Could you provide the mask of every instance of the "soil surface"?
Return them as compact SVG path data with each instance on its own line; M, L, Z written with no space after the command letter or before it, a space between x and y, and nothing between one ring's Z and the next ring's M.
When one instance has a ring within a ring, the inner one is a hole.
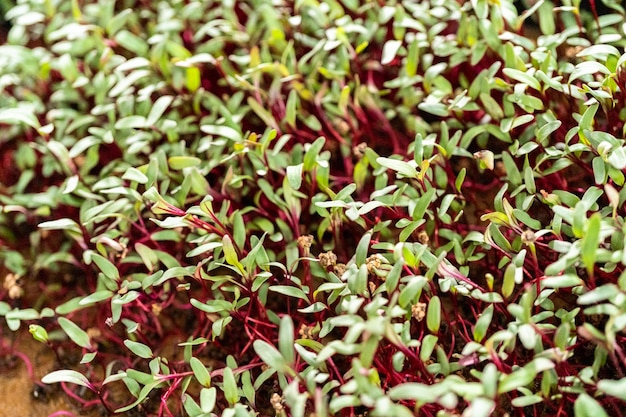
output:
M55 356L47 346L34 340L25 328L18 332L2 338L3 351L6 352L7 345L13 343L14 351L24 354L31 362L34 375L30 376L28 368L19 356L6 353L0 356L0 417L44 417L52 415L61 416L101 417L100 413L95 410L83 410L69 399L63 392L59 384L40 386L36 384L47 373L55 370ZM14 341L7 339L15 337Z

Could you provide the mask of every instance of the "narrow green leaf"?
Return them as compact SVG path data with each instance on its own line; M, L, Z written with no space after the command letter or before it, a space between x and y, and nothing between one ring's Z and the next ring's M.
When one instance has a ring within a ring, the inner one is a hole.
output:
M149 359L153 358L153 353L150 347L142 343L137 342L133 341L126 339L128 340L124 340L124 345L136 355L140 357L145 359Z
M437 344L438 340L437 336L430 334L426 334L423 339L420 348L420 359L425 362L429 360Z
M132 33L127 30L123 29L116 33L115 39L121 46L139 56L146 56L148 50L148 46L147 42L138 36Z
M137 396L136 400L132 403L124 407L122 407L114 411L116 413L123 413L135 407L144 401L148 396L152 390L163 384L163 382L159 380L153 380L145 385L141 390Z
M502 294L505 299L508 299L513 292L515 284L515 279L516 267L513 263L509 263L505 269L503 281L502 286Z
M199 383L205 387L211 387L211 377L209 372L205 366L200 360L195 357L192 357L189 362L195 377Z
M195 402L191 395L185 393L182 400L184 409L188 416L192 417L197 416L202 416L203 412L202 408Z
M342 112L347 113L348 102L349 102L351 90L349 85L345 85L342 89L340 94L339 99L338 105Z
M233 231L233 237L234 243L237 247L242 248L244 247L246 238L246 228L245 223L242 212L238 210L233 213L232 217Z
M392 40L387 40L383 46L381 57L381 64L386 65L390 63L395 57L399 49L402 45L402 41L398 40Z
M199 127L201 131L210 135L222 137L231 140L235 141L239 141L243 140L242 134L237 130L231 127L223 125L203 125Z
M433 296L430 300L428 304L427 313L427 326L430 331L435 334L439 331L441 320L441 302L438 296Z
M96 253L91 253L91 259L98 267L102 271L105 276L114 280L118 281L120 278L119 272L115 265L107 259L100 255Z
M84 354L80 362L80 364L84 364L91 363L95 358L97 354L97 352L93 351L95 352L89 352Z
M171 104L173 101L173 96L165 95L167 96L162 96L157 99L153 104L147 119L146 123L148 126L152 126L156 124L161 117L165 111Z
M455 185L457 192L461 193L461 188L463 183L466 176L467 171L465 167L463 168L462 168L457 176L455 183Z
M395 159L388 158L384 157L378 157L376 160L377 163L391 170L396 172L402 176L409 178L417 178L419 174L418 173L415 167L407 162Z
M213 339L220 337L221 337L226 327L232 320L232 316L226 316L214 322L211 328L212 328L212 333Z
M411 215L414 221L418 221L423 219L426 212L433 201L435 196L436 191L435 187L429 189L421 196L420 196Z
M22 123L34 129L39 129L41 126L36 116L31 108L6 108L0 110L0 122L12 125Z
M506 76L524 84L525 84L538 91L541 91L541 85L537 79L533 76L525 72L512 68L504 68L502 71Z
M71 299L55 308L56 314L61 315L66 315L70 313L84 308L85 307L79 304L83 297L75 297Z
M71 340L78 345L86 349L91 350L92 346L89 337L86 332L81 329L81 328L71 321L63 317L58 318L58 322L61 327Z
M118 120L115 124L114 128L118 130L129 129L140 129L148 127L147 122L145 117L138 115L133 115L125 117Z
M495 407L495 403L493 399L482 397L478 397L473 399L468 409L469 413L472 417L487 417L491 416L493 411Z
M524 170L524 183L527 190L530 194L532 194L536 193L536 187L534 178L534 174L532 169L530 166L526 166Z
M481 342L486 335L488 328L491 323L494 309L493 304L490 304L483 312L477 320L473 332L473 337L476 342Z
M200 394L200 405L202 413L211 413L215 407L217 396L217 391L215 387L209 388L202 388Z
M318 158L324 146L325 142L325 137L318 137L306 150L303 161L303 169L306 173L310 171L315 167Z
M515 390L519 388L524 387L533 381L536 377L535 373L530 370L526 368L521 368L507 375L504 375L500 382L498 389L498 393L503 394Z
M296 90L293 90L289 93L287 101L286 108L285 120L289 126L295 127L296 123L296 114L297 108L299 101L298 95Z
M525 323L518 327L518 336L524 347L529 350L533 349L535 347L538 336L533 326L529 323Z
M175 156L168 158L168 164L171 169L176 170L181 170L185 168L194 167L199 165L203 161L199 158L190 156Z
M607 169L605 161L599 155L592 160L592 165L594 176L594 180L596 184L604 184L607 179Z
M156 266L159 262L159 259L156 253L149 247L139 242L134 245L136 252L137 252L149 271L153 271Z
M387 206L386 204L379 201L368 201L361 207L357 210L357 212L358 216L362 216L377 208Z
M61 219L43 222L37 225L39 228L45 230L64 230L71 231L75 233L80 234L81 230L80 226L73 220L68 218Z
M576 65L575 69L571 74L568 83L572 83L576 79L589 75L599 73L609 75L611 72L607 67L599 62L595 61L585 61Z
M95 390L93 386L84 375L72 370L59 370L46 374L41 380L43 383L48 384L56 383L65 382L71 383L83 386L91 390Z
M566 274L559 276L552 276L544 278L541 281L542 287L547 288L566 288L584 285L584 281L579 277L575 275L571 274Z
M555 120L548 123L547 123L537 130L536 137L538 142L541 142L548 137L561 126L562 122L559 120Z
M409 46L408 51L405 67L406 74L410 77L416 76L417 71L420 61L420 43L418 39L414 39Z
M234 375L233 371L230 367L226 367L223 371L223 385L222 389L224 393L225 398L231 406L237 403L239 399L237 384Z
M279 337L278 344L279 350L282 355L285 359L288 364L295 364L294 337L294 325L292 320L289 315L284 315L281 319L279 330Z
M570 346L568 346L571 334L571 325L567 322L563 322L557 329L554 335L554 343L555 347L559 348L564 351Z
M254 387L252 382L251 371L246 371L241 374L240 383L241 389L246 400L252 407L252 409L256 409L256 395L257 391Z
M540 229L543 227L542 226L541 222L537 220L532 218L526 211L523 211L518 209L514 209L513 212L515 218L523 223L527 226L533 229Z
M598 248L600 241L601 215L600 213L594 213L589 219L587 223L586 233L583 236L581 244L581 255L583 263L585 266L588 274L592 277L595 264Z
M539 24L542 34L547 35L554 35L556 28L554 12L554 4L550 2L538 2L540 5L538 9Z
M575 417L608 417L608 414L599 402L589 395L584 392L579 395L574 404L574 413Z
M480 93L479 98L488 114L497 121L503 118L504 114L502 109L497 101L490 94L486 93Z
M307 314L316 313L320 312L328 308L324 303L320 302L316 302L304 308L298 309L299 312Z
M269 366L279 372L284 373L290 373L291 375L295 374L289 367L286 360L276 348L272 345L262 340L255 340L253 343L253 347L258 356Z
M272 291L295 298L298 298L304 300L308 303L310 302L307 296L302 289L293 286L283 285L274 285L269 287L269 290Z
M389 397L393 400L410 400L419 401L425 403L431 403L435 396L433 385L429 385L413 382L406 382L392 387L388 392Z
M185 85L190 92L194 93L201 87L202 77L201 71L198 67L194 66L189 67L185 68Z
M287 178L290 186L295 190L299 190L301 186L303 177L303 163L296 165L287 167L286 172Z
M481 378L481 382L484 388L484 395L489 398L495 398L497 394L497 388L498 376L499 372L496 366L492 363L488 363L483 370L483 374Z
M471 4L475 12L477 17L482 20L482 19L486 19L489 15L489 4L487 0L471 0Z
M350 407L356 407L362 404L361 400L355 395L350 394L348 395L338 395L333 397L328 406L329 411L333 414L330 415L338 415L340 410Z
M520 397L514 398L511 402L511 404L515 407L525 407L542 402L546 399L538 395L525 395Z
M362 264L359 268L355 268L357 273L352 272L347 274L348 282L348 288L351 292L355 294L362 295L366 294L368 290L368 269L366 264Z
M122 177L122 179L136 182L139 184L145 184L149 181L148 177L144 174L138 169L133 167L129 167Z
M597 387L600 391L608 395L621 399L622 401L626 401L626 378L622 378L618 380L610 380L606 379L598 381Z
M357 247L355 257L355 262L358 267L365 263L369 249L371 238L371 233L365 233L361 238Z
M233 310L233 306L232 302L217 299L215 300L208 300L204 303L196 299L193 298L189 301L192 305L200 310L210 314L213 314L223 312L229 312Z
M594 289L582 295L577 298L577 303L580 305L588 305L597 303L608 300L617 295L620 291L618 287L614 284L605 284Z
M222 242L223 250L226 262L231 265L236 267L240 272L244 272L243 265L239 261L236 249L229 235L223 235Z
M593 56L596 58L602 58L606 61L607 55L612 55L618 58L621 54L618 49L611 45L601 44L597 44L586 48L579 52L576 56L579 57Z

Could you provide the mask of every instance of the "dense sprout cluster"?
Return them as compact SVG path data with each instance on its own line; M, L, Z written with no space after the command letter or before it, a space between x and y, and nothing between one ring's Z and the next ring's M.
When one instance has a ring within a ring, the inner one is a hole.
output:
M25 328L57 354L59 369L43 377L44 384L61 382L66 393L89 409L157 416L357 416L620 415L626 400L626 230L624 223L626 155L626 69L624 10L617 2L537 1L527 5L505 0L360 1L356 0L98 1L22 0L5 15L12 26L0 51L0 257L5 277L0 302L2 349L9 353L8 336Z

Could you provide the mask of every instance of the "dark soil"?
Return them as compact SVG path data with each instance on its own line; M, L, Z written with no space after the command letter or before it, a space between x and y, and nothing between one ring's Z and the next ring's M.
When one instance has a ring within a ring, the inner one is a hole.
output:
M65 395L59 384L49 385L40 384L41 377L55 369L55 358L53 352L45 345L35 341L24 327L18 333L8 334L11 338L15 337L14 341L4 337L1 344L5 347L12 344L15 351L25 355L31 362L34 375L30 377L28 369L23 360L17 355L5 353L0 357L0 417L45 417L58 412L57 416L68 416L101 417L99 410L82 410Z

